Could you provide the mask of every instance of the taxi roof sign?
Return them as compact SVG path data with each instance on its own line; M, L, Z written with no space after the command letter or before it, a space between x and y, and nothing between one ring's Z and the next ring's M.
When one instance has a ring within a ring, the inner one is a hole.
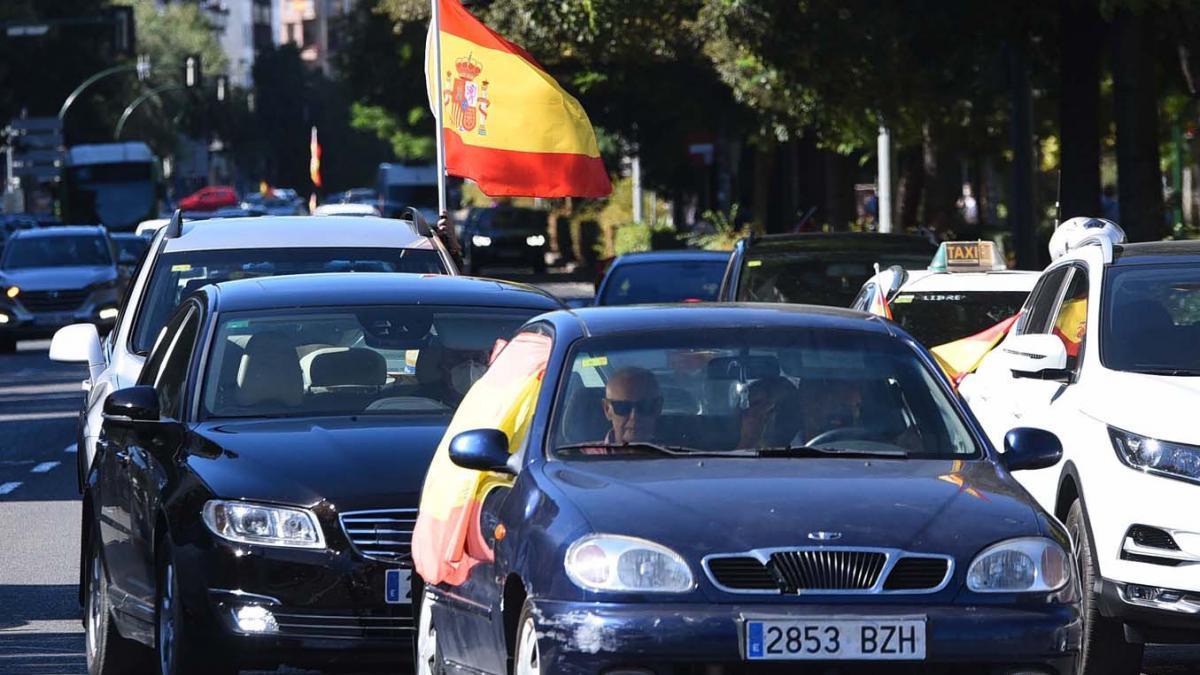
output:
M929 270L937 272L981 272L1006 270L1007 266L993 241L949 241L941 244L929 266Z

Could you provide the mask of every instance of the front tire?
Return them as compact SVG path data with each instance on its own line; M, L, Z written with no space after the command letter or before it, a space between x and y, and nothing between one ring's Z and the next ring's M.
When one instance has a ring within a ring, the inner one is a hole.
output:
M145 672L149 663L149 654L145 647L120 635L111 614L111 605L108 592L108 584L102 562L100 538L94 533L90 538L89 552L86 559L87 569L84 593L84 617L86 662L89 675L128 675Z
M1083 639L1076 672L1080 675L1138 675L1142 661L1144 645L1126 642L1122 623L1101 615L1098 602L1100 596L1093 590L1100 577L1081 502L1077 500L1070 507L1066 521L1066 526L1075 545L1075 559L1083 593L1082 612L1084 619Z
M155 642L159 675L232 675L239 671L215 650L206 650L199 640L195 626L189 619L183 603L176 569L169 544L165 542L161 545L167 549L160 560L155 615L156 619Z
M414 648L414 667L413 671L415 675L443 675L445 671L437 638L437 628L433 621L432 608L432 601L427 593L422 589L420 594L417 633Z
M540 675L544 672L540 659L540 649L538 643L532 602L526 600L518 624L518 629L514 651L513 675Z

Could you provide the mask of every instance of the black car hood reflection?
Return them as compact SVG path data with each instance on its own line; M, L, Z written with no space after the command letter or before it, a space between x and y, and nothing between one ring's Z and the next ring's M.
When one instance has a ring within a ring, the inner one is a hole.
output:
M361 509L415 507L428 465L449 421L449 417L426 417L365 415L356 417L332 417L262 420L219 420L203 423L196 430L200 446L189 449L188 464L217 497L311 506L325 499L342 511Z
M642 537L665 544L688 556L763 548L820 545L888 547L969 557L986 545L1005 538L1040 534L1039 522L1027 496L1014 481L1004 479L988 461L840 459L609 459L556 462L547 466L548 476L582 512L594 531ZM821 541L817 532L836 533Z

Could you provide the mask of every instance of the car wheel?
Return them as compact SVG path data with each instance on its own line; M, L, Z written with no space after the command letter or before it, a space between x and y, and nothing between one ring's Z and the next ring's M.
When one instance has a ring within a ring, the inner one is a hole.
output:
M164 544L168 549L160 562L155 616L156 620L155 640L159 675L231 675L238 671L229 662L225 661L213 650L206 650L199 644L195 629L190 623L182 601L176 567L168 544Z
M87 574L85 578L84 607L85 646L86 662L89 675L123 675L144 672L149 664L149 652L142 645L121 636L111 615L111 605L108 593L108 585L102 562L99 537L93 534L87 558Z
M526 600L520 619L514 654L513 675L540 675L543 671L540 661L540 650L538 644L536 627L533 615L533 605Z
M432 601L427 593L421 592L420 596L418 620L418 629L415 644L415 656L414 671L415 675L442 675L445 671L442 661L437 636L437 629L433 621L432 609Z
M1067 529L1075 545L1075 558L1079 577L1083 591L1082 610L1084 621L1084 634L1076 672L1080 675L1136 675L1140 670L1143 654L1143 645L1126 642L1122 623L1100 615L1098 604L1098 595L1093 589L1099 575L1092 544L1083 514L1082 503L1077 500L1070 507L1066 522Z

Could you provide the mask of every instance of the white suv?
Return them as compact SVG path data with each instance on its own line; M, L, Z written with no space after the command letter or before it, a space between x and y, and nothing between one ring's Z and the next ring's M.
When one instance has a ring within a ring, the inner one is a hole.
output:
M1200 410L1200 241L1123 244L1124 234L1112 222L1096 219L1072 219L1061 227L1050 244L1056 259L1038 280L1011 334L962 383L959 389L998 448L1008 429L1029 425L1054 431L1064 444L1064 461L1051 468L1020 473L1019 479L1046 509L1065 522L1072 536L1086 595L1083 673L1138 673L1144 642L1200 643L1200 435L1196 416Z
M93 324L73 324L57 331L50 347L51 360L88 363L90 376L83 386L88 392L79 418L77 463L80 490L87 480L102 419L103 401L111 391L135 384L147 355L174 308L185 295L204 285L232 279L302 273L358 271L457 274L457 267L443 244L424 222L364 217L258 217L184 222L179 214L155 234L147 254L123 298L115 326L102 344Z

